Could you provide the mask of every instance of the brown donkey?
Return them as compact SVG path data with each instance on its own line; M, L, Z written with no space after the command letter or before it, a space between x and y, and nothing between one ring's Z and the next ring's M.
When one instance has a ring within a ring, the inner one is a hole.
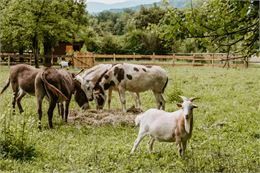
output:
M52 119L53 115L53 111L56 106L56 102L57 103L61 106L61 111L62 119L66 122L67 122L69 110L69 106L72 95L75 91L76 100L79 105L84 107L88 107L88 104L87 99L82 89L81 88L79 83L74 79L74 75L65 70L61 69L62 70L58 70L54 68L47 68L43 71L38 73L35 80L35 93L37 100L37 110L39 118L39 128L41 128L42 108L42 102L44 97L47 96L47 98L49 102L48 115L49 127L53 129ZM63 106L63 105L65 105L65 110Z
M43 73L44 70L35 68L29 65L24 64L20 64L18 65L12 66L10 69L10 74L7 82L3 89L1 90L0 95L7 89L10 83L13 91L13 100L12 102L13 110L15 110L16 101L21 114L24 111L22 107L21 102L22 99L26 94L35 95L35 81L36 77L39 73ZM72 80L73 86L74 87L70 87L71 93L74 93L75 100L81 108L86 109L89 107L87 98L83 90L82 90L79 82L73 79L75 75L65 71L66 70L55 70L57 71L61 71L61 73L66 73L69 77L70 83ZM59 112L62 116L64 119L64 109L62 104L59 104ZM60 81L64 81L63 79Z

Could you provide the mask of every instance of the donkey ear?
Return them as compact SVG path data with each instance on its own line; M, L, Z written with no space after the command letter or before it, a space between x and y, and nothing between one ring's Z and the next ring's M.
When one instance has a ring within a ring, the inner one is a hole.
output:
M83 78L79 75L77 75L77 77L76 75L74 79L78 81L82 84L83 82Z
M175 104L179 107L182 107L182 104L180 103Z

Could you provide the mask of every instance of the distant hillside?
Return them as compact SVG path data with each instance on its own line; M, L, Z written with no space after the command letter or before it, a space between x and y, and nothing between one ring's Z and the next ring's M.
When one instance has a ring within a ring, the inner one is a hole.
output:
M138 6L144 4L151 4L155 2L159 2L161 0L130 0L128 1L119 3L109 4L102 3L92 2L91 1L87 3L87 11L90 13L97 13L105 10L116 9L121 9L133 7Z
M176 8L183 8L187 6L189 4L190 0L172 0L168 3L172 6ZM143 6L147 8L151 7L155 4L159 6L162 5L162 2L156 2L158 3L144 4L132 7L127 8L129 9L136 11L140 9L142 5ZM127 9L126 8L116 9L117 8L113 8L108 11L117 12L121 12L125 10L123 9Z
M138 10L141 8L141 4L142 5L146 7L152 7L155 2L157 5L161 5L162 3L161 4L160 0L131 0L133 1L128 1L120 3L110 4L99 3L93 2L88 2L87 7L88 12L94 14L92 13L97 13L106 10L110 10L114 12L120 12L127 8L129 8L133 10ZM170 5L171 5L176 8L183 8L191 1L189 0L170 0Z

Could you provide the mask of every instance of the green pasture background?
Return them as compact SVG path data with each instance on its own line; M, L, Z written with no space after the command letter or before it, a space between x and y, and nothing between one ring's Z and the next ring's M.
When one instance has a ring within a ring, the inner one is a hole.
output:
M0 98L0 143L4 141L7 135L11 136L13 140L22 139L24 147L29 145L32 149L29 157L15 158L7 155L0 151L0 171L9 172L259 172L260 158L259 154L260 148L260 68L239 69L229 69L206 67L186 67L174 68L166 68L170 79L164 95L167 102L165 111L173 111L177 110L178 95L183 95L189 97L195 96L201 98L195 102L200 107L194 111L194 124L193 135L188 145L186 154L184 158L179 158L175 143L162 143L156 142L154 147L155 153L149 154L147 150L147 137L142 142L134 155L130 156L130 151L138 131L138 127L109 125L98 127L90 126L80 122L71 122L63 124L55 109L54 120L54 129L49 129L47 122L47 101L44 102L43 130L38 130L37 125L38 120L36 106L36 99L32 96L26 96L21 103L26 111L22 114L11 115L11 108L12 93L10 87ZM146 110L156 106L152 91L141 93L142 109ZM8 77L9 69L5 66L0 66L0 88L3 87ZM121 107L117 93L114 92L112 100L112 109L120 109ZM127 95L127 106L129 107L134 103L130 95ZM70 109L79 109L73 98ZM90 107L95 108L94 102Z

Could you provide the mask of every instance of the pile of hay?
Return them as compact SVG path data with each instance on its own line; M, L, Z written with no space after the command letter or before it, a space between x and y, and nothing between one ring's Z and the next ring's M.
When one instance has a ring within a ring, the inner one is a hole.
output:
M134 121L137 114L129 113L131 112L124 113L120 110L98 110L88 109L90 110L83 111L75 110L71 110L69 114L69 121L74 122L81 122L86 124L95 126L108 125L118 125L129 126L133 126L135 125ZM139 111L132 111L135 113L139 113Z

